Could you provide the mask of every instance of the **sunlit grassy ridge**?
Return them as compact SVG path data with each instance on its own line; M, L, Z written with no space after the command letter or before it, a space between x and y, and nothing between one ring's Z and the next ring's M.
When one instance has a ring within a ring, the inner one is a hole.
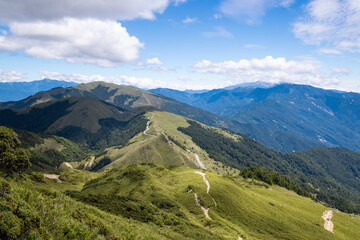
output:
M217 162L210 158L207 153L193 142L191 137L177 130L180 127L186 127L190 126L185 117L162 111L153 111L145 114L145 118L150 118L150 124L147 133L155 136L146 135L142 132L129 141L126 147L120 148L114 147L106 149L105 154L96 159L97 163L107 158L112 162L103 169L110 169L114 167L118 167L126 164L146 162L159 164L165 166L185 166L195 168L200 168L195 158L194 153L198 154L201 160L207 168L219 173L231 174L235 174L239 172L238 170L225 166L221 162ZM239 139L239 136L230 133L216 128L207 127L218 131L225 136L235 140Z
M94 205L104 210L118 215L129 216L144 222L155 222L158 226L167 225L175 232L182 232L188 238L193 230L205 235L204 229L218 238L236 239L238 235L245 239L355 239L360 233L359 225L360 219L343 213L334 213L333 221L335 224L334 235L323 228L324 221L321 217L326 207L308 198L302 197L292 192L276 186L269 186L261 182L243 179L239 177L226 177L218 175L210 171L204 171L211 186L210 195L206 193L206 185L202 177L192 169L180 167L170 169L154 165L141 165L129 165L114 169L109 172L104 176L87 183L80 193L74 194L77 198ZM202 206L210 208L209 213L212 220L207 219L201 209L195 202L194 193L198 194ZM130 214L127 210L125 202L119 203L120 199L127 199L131 202L133 207ZM115 208L108 205L115 198L118 202ZM215 206L212 196L216 201L218 206ZM96 200L94 204L89 200ZM186 225L188 231L183 230ZM145 210L141 210L142 205ZM145 217L149 214L149 219Z

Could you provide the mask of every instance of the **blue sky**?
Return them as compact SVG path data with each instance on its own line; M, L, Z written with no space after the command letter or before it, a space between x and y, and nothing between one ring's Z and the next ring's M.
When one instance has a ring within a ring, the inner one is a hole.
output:
M247 82L261 81L274 83L285 82L314 85L320 87L360 92L360 4L358 0L219 0L215 1L207 0L135 0L131 1L119 0L79 0L75 2L70 0L59 1L39 0L0 0L0 81L4 82L37 80L45 77L53 79L81 82L97 81L99 80L147 88L166 87L180 89L212 89Z

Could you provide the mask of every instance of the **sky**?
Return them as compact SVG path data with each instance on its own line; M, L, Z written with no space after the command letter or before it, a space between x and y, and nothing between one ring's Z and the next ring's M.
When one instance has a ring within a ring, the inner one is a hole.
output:
M177 0L61 0L0 0L0 82L31 81L46 78L84 83L95 81L104 81L135 86L146 89L162 87L184 90L189 89L212 89L250 82L256 82L309 84L321 88L360 92L360 0Z

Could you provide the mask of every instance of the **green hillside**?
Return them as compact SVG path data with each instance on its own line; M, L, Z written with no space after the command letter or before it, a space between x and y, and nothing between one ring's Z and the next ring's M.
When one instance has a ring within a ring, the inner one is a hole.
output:
M156 111L145 114L150 118L148 132L154 136L146 135L142 132L129 141L124 148L115 147L107 148L102 156L96 158L93 171L110 169L128 164L145 162L158 164L164 166L182 166L202 168L195 156L196 153L204 166L219 174L234 175L239 174L239 170L252 166L260 166L268 169L272 169L282 174L290 177L305 189L311 192L316 199L327 203L343 211L350 212L360 212L359 173L360 155L347 149L335 148L331 149L323 148L315 148L309 151L284 154L267 148L245 135L240 135L221 129L205 126L180 116L165 112Z
M285 154L268 149L247 136L200 124L181 116L161 111L152 111L138 115L144 122L144 127L133 136L126 133L128 140L123 143L95 152L59 136L40 135L24 131L18 131L23 147L38 153L45 153L50 150L59 152L67 161L51 161L51 155L47 155L47 165L56 167L44 168L41 161L21 176L0 174L0 232L9 239L122 239L352 239L360 234L358 226L360 222L359 216L346 214L330 208L305 196L310 196L306 189L312 191L313 197L329 196L324 201L336 205L333 199L338 200L337 190L330 187L337 186L350 203L356 205L356 199L347 195L357 181L346 181L355 175L350 174L358 165L356 153L343 149L324 149L320 148L309 151ZM331 210L333 215L331 219L334 225L333 233L324 229L324 215ZM329 165L331 171L324 165L327 158L334 162L341 157L337 165ZM244 168L251 165L263 166L277 171L272 171L261 168ZM137 109L133 114L142 113L145 109ZM348 165L341 169L342 161L347 161ZM324 195L323 187L328 187L328 194ZM335 175L342 170L343 177ZM347 207L346 211L357 211Z
M22 147L28 150L30 154L30 161L32 165L29 171L55 171L65 162L78 162L86 159L92 150L84 146L80 146L77 144L65 138L53 135L41 135L37 134L27 131L22 130L18 130L17 133Z
M208 171L203 172L210 185L209 195L203 177L195 170L181 167L173 168L166 168L152 164L135 165L133 164L113 169L104 176L88 182L80 192L72 191L67 193L76 199L93 205L109 213L137 220L144 223L154 223L158 226L167 226L175 233L181 233L183 238L192 239L236 239L240 237L244 239L351 239L360 234L358 226L359 218L344 214L335 212L333 219L335 226L333 234L323 228L324 222L321 216L327 208L314 202L308 198L301 197L292 192L276 186L269 186L264 183L251 180L245 180L240 177L224 177ZM208 209L209 219L203 212L200 206ZM195 192L198 197L201 206L196 205Z
M196 144L208 153L210 158L223 163L229 166L240 169L254 165L272 169L289 176L296 180L306 188L310 190L317 195L317 199L324 201L341 210L351 212L360 212L360 168L360 154L343 148L334 148L330 149L319 147L308 151L286 154L274 151L265 147L247 136L231 133L236 137L230 138L225 136L214 129L201 125L194 121L189 121L190 126L186 128L180 126L179 130L190 136L195 144Z
M50 101L20 110L4 109L0 109L0 124L17 129L31 131L36 133L49 134L55 134L66 138L83 145L86 145L93 149L100 149L109 146L122 145L138 133L144 130L146 121L142 116L143 111L130 111L117 107L96 99L84 97L80 98L74 97Z

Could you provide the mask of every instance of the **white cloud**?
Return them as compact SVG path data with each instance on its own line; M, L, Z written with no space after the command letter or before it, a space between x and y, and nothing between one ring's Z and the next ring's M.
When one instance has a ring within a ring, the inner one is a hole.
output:
M213 31L203 32L202 33L203 36L209 38L223 37L224 38L231 38L233 37L232 33L228 31L222 27L214 27L214 29Z
M54 72L47 72L45 71L40 73L42 74L41 78L47 78L57 80L68 81L80 83L86 83L96 81L103 81L117 84L122 85L128 85L135 86L140 88L149 89L161 87L168 88L180 88L180 86L174 83L170 83L152 79L150 78L141 78L130 76L121 76L117 77L111 76L103 76L98 74L94 75L76 74L75 73L65 74Z
M81 18L91 18L119 20L129 20L137 18L154 19L156 13L162 13L168 6L172 2L176 5L187 1L185 0L150 0L130 0L132 1L124 0L24 0L0 0L0 19L5 22L22 21L44 20L46 21L60 19L64 17Z
M153 58L146 59L146 61L144 62L138 62L137 65L142 67L141 70L150 71L165 72L169 72L174 70L163 66L165 64L161 61L156 57L155 57Z
M129 62L137 59L139 54L139 50L143 45L136 37L130 36L126 29L119 23L112 21L102 21L94 19L87 19L81 20L69 18L50 22L34 22L24 23L14 22L9 25L11 35L5 36L0 36L0 49L8 50L12 51L17 50L23 50L27 54L38 58L59 59L65 59L66 61L75 63L79 62L92 64L96 64L100 66L114 66L123 62Z
M225 15L230 17L239 18L245 18L245 20L249 25L255 24L260 22L262 17L263 17L268 9L275 7L288 7L293 4L295 0L250 0L252 1L246 0L223 0L220 6L220 11Z
M347 75L351 73L351 70L347 68L342 68L334 67L332 70L333 75Z
M360 4L359 0L312 0L305 8L306 13L304 17L299 20L294 24L293 29L294 35L302 40L307 44L314 45L322 45L324 46L320 51L324 53L339 54L345 52L360 52Z
M288 61L284 58L274 58L270 56L261 59L250 59L252 60L243 59L237 62L233 61L226 61L218 63L213 63L207 60L204 60L195 64L194 67L195 71L201 73L220 74L225 75L230 79L232 84L236 84L246 82L254 82L258 81L276 83L284 82L302 84L309 84L319 86L324 86L335 85L339 83L339 80L326 74L322 73L313 65L305 62L293 61Z
M163 65L164 63L157 58L155 56L154 58L148 59L146 60L146 64L153 65Z
M188 17L183 20L181 21L184 23L193 23L197 21L197 18L196 17L192 18Z
M96 64L100 66L115 66L120 63L133 61L138 58L139 50L143 45L136 37L130 36L126 29L116 20L130 20L138 18L154 19L157 13L161 14L171 4L178 5L188 0L134 0L130 1L124 0L62 0L58 1L50 0L0 0L0 25L9 26L9 31L0 31L0 50L16 51L20 50L31 56L50 59L63 59L69 62Z
M21 72L11 71L4 71L0 69L0 82L14 82L21 81L23 79L24 75L25 74Z

